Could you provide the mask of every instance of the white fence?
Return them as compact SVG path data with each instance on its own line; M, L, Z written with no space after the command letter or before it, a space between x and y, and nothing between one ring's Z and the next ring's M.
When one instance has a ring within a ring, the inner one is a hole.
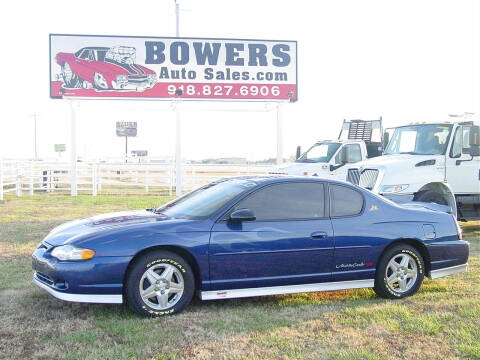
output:
M78 162L76 175L77 183L77 189L79 193L95 195L100 194L133 194L141 192L170 195L175 194L175 164L170 162L159 163L155 162L128 162L110 161L108 162ZM48 193L70 193L72 178L70 162L14 160L0 160L0 199L2 201L5 193L14 193L18 196L43 192ZM182 177L183 185L183 191L188 191L223 177L266 173L271 169L270 165L261 166L257 165L197 164L184 164Z

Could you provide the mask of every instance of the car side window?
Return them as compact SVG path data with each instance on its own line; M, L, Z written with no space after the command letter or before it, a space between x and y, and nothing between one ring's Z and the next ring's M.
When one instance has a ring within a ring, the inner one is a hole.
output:
M336 185L330 185L330 200L331 216L334 217L355 216L361 213L363 209L364 203L364 199L362 194L358 191L352 188L346 186Z
M89 53L89 50L82 50L84 51L80 54L79 58L86 60L88 59L90 51Z
M361 149L359 144L348 144L347 146L348 162L350 163L354 163L358 162L362 160L361 153Z
M325 217L324 184L315 182L292 182L290 183L274 184L260 189L238 203L232 211L246 208L253 211L257 221L282 220L317 219Z
M361 149L359 144L347 144L342 148L340 150L335 157L335 164L340 164L341 162L342 151L346 151L347 153L347 157L348 163L354 163L358 162L362 160Z
M450 157L453 158L457 158L461 156L462 150L462 132L460 127L456 129L456 130L451 149L450 153Z
M462 129L463 136L462 153L465 154L470 154L470 133L471 127L467 126L463 126L463 131Z

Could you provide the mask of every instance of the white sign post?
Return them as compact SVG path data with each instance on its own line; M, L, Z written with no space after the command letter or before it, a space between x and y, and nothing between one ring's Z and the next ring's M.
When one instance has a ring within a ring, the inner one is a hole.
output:
M78 196L77 185L77 153L76 142L77 138L76 129L76 120L75 105L73 101L69 101L70 108L71 112L71 166L70 170L71 176L71 196Z
M276 161L277 165L281 165L283 162L283 137L282 108L282 104L278 103L276 108L276 112L277 118L276 117L277 137L277 159Z

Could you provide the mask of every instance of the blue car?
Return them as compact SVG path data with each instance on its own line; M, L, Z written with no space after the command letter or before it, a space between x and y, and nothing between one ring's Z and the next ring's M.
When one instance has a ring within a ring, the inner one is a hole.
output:
M311 177L258 176L223 179L212 183L158 208L107 214L68 222L52 230L33 253L34 283L55 297L66 301L98 303L125 303L138 314L153 317L177 313L187 306L195 294L205 300L362 288L373 288L380 297L397 299L412 295L418 290L425 276L433 279L466 271L469 252L468 242L462 240L461 229L447 207L435 204L417 203L398 205L369 191L347 183Z

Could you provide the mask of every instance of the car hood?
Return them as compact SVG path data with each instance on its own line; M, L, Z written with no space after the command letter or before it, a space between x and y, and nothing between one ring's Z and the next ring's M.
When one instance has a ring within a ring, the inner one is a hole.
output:
M306 172L309 175L317 174L318 175L324 172L328 172L328 163L307 163L293 162L291 163L287 163L277 167L271 173L283 174L296 175L305 175Z
M405 166L410 164L414 165L427 160L437 160L440 155L420 155L400 154L395 155L385 155L365 160L359 165L363 168L377 167L384 166L392 167L400 165Z
M133 211L127 211L103 214L67 222L55 228L45 237L44 241L51 245L56 246L66 244L89 235L103 231L157 222L160 221L168 223L184 221L187 221L183 219L175 219L169 218L162 214L157 214L151 211L143 210L137 210Z

